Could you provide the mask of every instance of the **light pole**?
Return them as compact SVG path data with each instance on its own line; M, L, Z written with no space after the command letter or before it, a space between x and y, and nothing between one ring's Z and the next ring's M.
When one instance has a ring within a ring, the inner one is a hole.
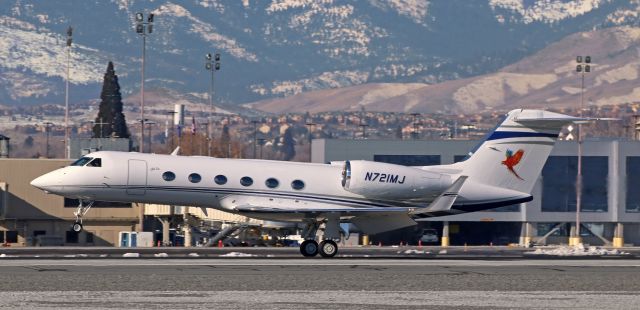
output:
M66 71L65 94L65 120L64 118L65 126L65 131L64 146L65 158L70 158L69 138L69 89L70 67L70 57L72 41L72 34L73 30L70 25L67 30L67 39L66 43L67 49L67 64Z
M153 24L154 14L149 14L146 21L144 19L144 14L139 12L140 13L136 13L136 32L142 37L143 41L142 53L141 72L141 90L140 115L140 119L142 123L140 134L140 152L144 153L145 150L144 145L144 95L145 71L146 43L146 35L152 33L153 28Z
M582 169L582 150L583 138L582 123L577 123L578 137L577 136L578 143L578 162L576 182L576 226L574 231L574 235L570 241L570 245L576 245L581 244L580 225L581 227L580 219L582 191L583 184ZM581 74L581 87L580 100L579 115L581 119L583 116L584 90L584 74L591 72L591 56L584 56L584 65L582 56L577 56L576 59L577 62L576 71Z
M209 118L208 123L212 125L207 128L208 154L208 156L211 156L211 146L213 138L213 133L211 132L213 129L213 122L212 120L215 109L213 105L214 81L214 72L220 70L220 54L216 52L213 58L211 53L207 53L205 58L206 58L205 66L206 70L211 72L210 78L209 99L210 110L209 113Z

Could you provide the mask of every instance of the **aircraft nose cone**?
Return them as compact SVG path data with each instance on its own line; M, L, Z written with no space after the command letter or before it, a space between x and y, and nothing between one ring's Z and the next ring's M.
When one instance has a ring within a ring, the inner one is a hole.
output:
M39 177L38 177L30 182L30 186L31 185L37 188L44 190L47 185L46 179L44 175Z

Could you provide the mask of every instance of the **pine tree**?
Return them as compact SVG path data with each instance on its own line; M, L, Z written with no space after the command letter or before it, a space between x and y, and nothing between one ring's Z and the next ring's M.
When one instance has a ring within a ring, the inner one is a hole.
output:
M98 115L95 120L95 124L93 128L93 138L109 137L113 136L121 138L129 138L130 135L128 130L123 112L123 105L117 76L115 73L113 64L110 60L108 64L107 70L104 76L103 88L102 89Z
M230 157L231 139L230 133L228 125L225 124L223 127L221 136L219 140L219 144L221 149L221 153L225 155L225 157Z
M296 153L295 150L295 141L293 135L293 128L290 126L285 130L283 138L283 146L282 150L284 154L283 160L288 161L294 158Z

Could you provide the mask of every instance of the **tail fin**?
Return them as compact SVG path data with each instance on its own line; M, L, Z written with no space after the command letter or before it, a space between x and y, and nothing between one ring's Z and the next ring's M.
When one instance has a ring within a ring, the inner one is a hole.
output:
M526 193L530 193L554 145L559 133L563 126L569 123L586 120L581 118L540 110L523 110L517 109L508 113L505 120L490 133L486 138L465 161L458 163L463 170L462 174L469 176L470 180L484 184L515 190Z

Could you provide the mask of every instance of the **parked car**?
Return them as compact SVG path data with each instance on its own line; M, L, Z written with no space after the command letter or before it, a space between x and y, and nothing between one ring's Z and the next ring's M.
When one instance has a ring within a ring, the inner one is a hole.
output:
M423 244L435 243L439 243L439 238L436 230L434 229L423 229L419 239Z

